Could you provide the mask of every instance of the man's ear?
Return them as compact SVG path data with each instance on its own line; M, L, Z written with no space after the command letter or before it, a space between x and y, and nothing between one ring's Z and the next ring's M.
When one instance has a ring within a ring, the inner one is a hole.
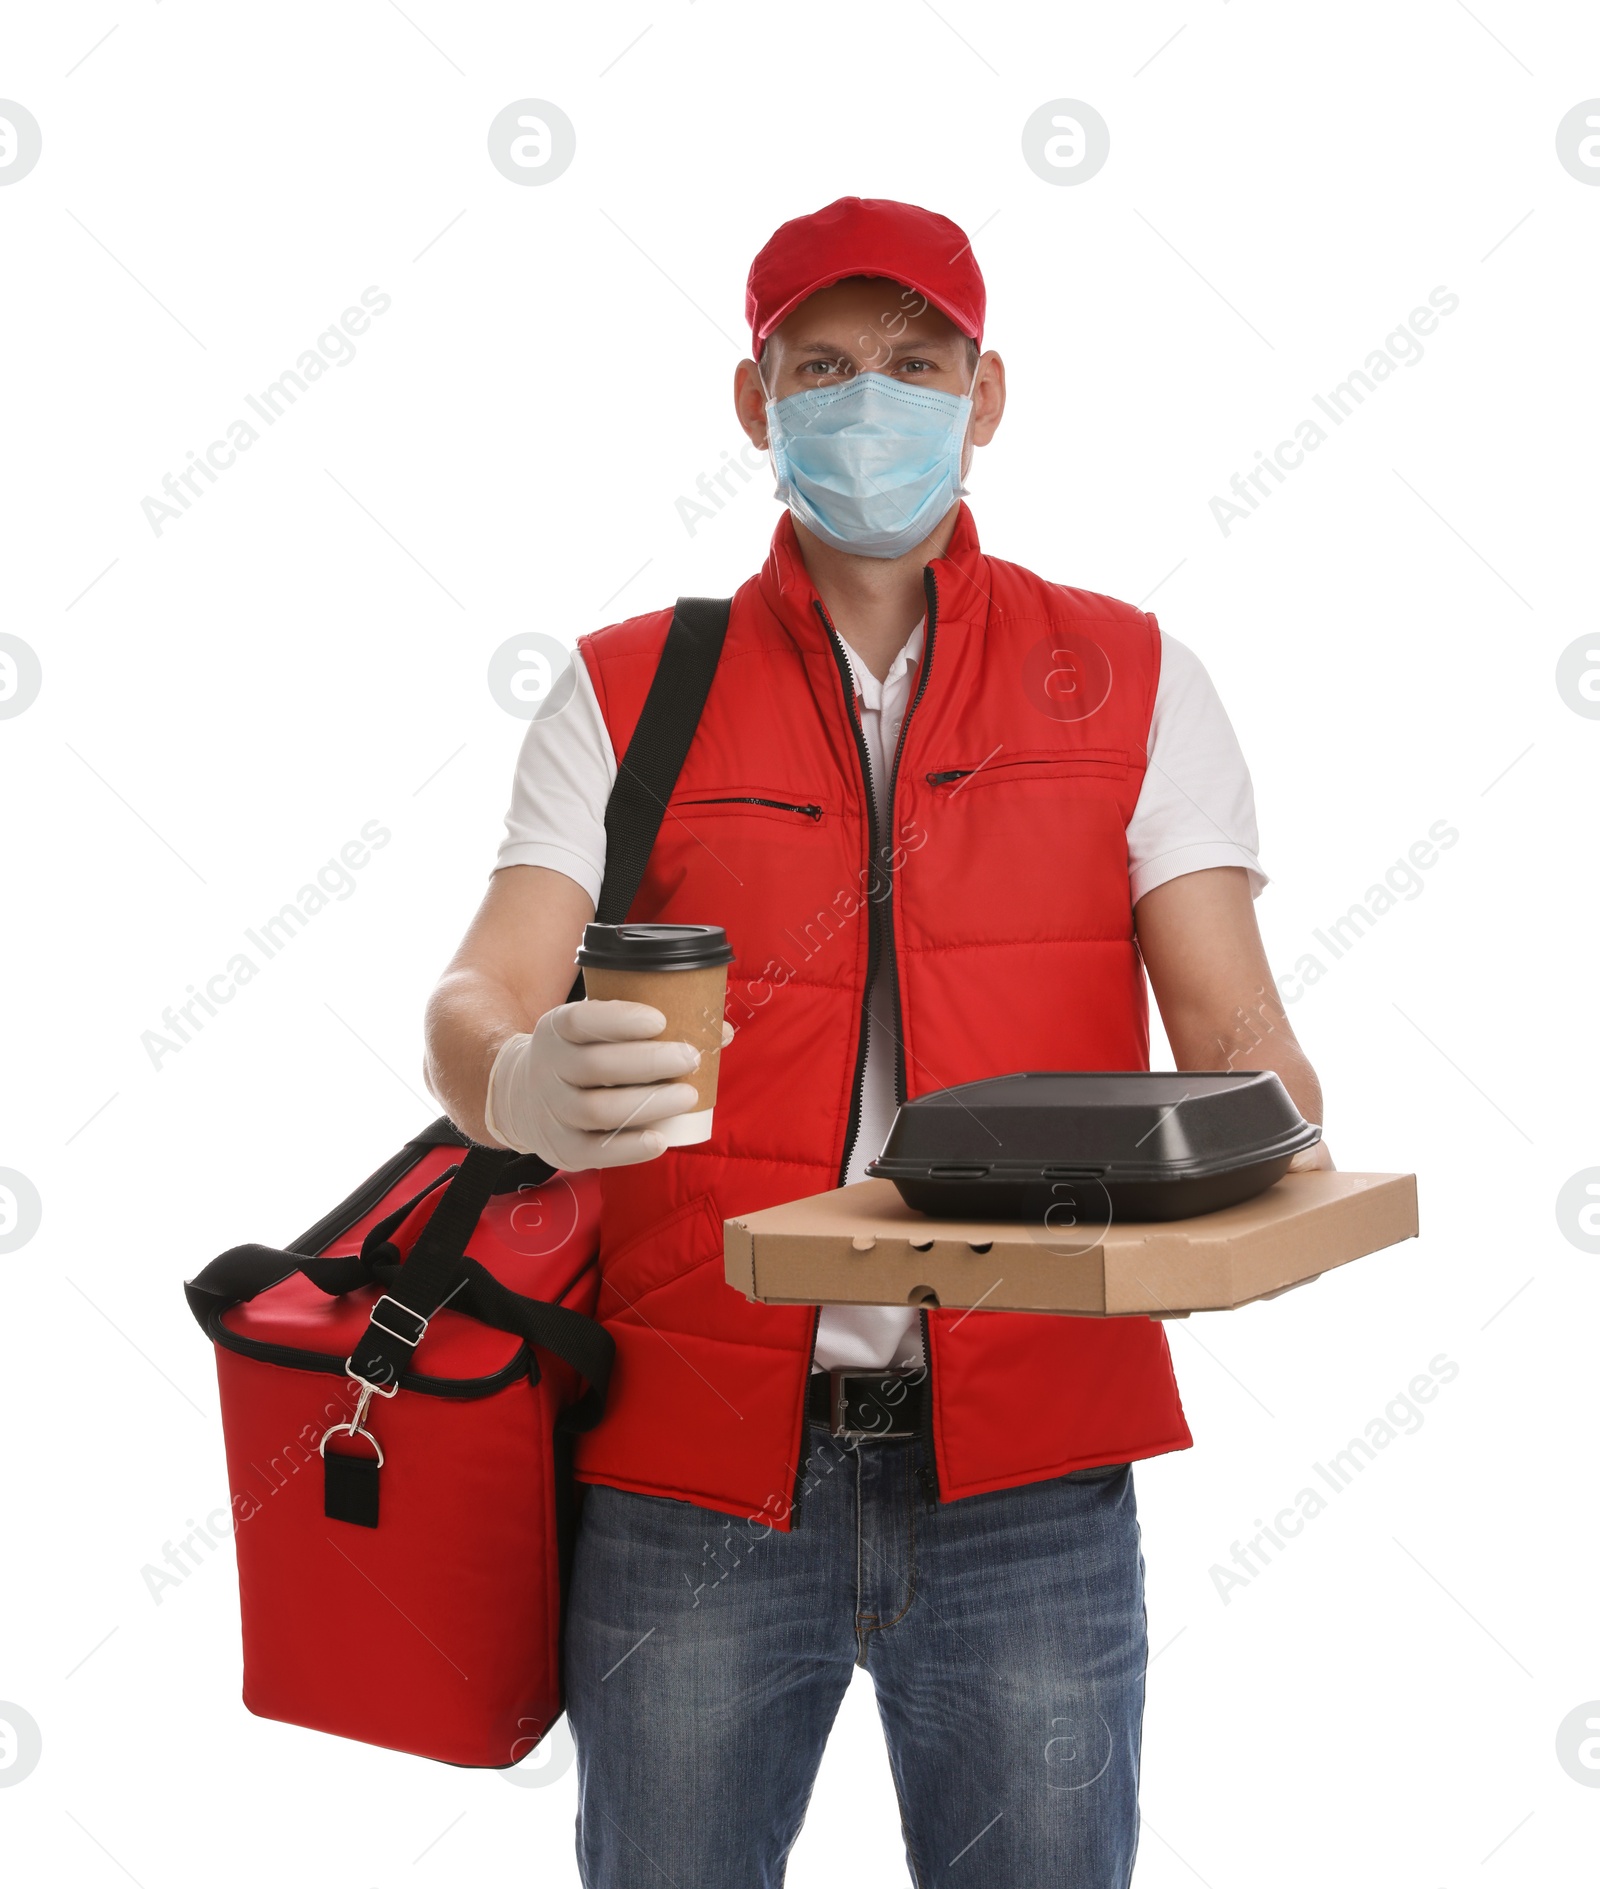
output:
M997 352L987 351L979 359L972 395L973 405L972 443L977 447L988 444L998 429L1006 404L1006 385L1004 364Z
M768 430L765 415L767 396L756 361L748 358L739 363L735 371L734 396L736 415L740 425L757 450L768 450Z

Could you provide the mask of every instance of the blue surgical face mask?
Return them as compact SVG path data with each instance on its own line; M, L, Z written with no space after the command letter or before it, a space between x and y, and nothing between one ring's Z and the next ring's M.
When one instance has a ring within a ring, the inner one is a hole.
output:
M767 403L765 411L779 499L822 541L847 553L882 559L900 557L926 538L962 493L961 459L972 399L896 380L879 372L860 372L841 383L810 389Z

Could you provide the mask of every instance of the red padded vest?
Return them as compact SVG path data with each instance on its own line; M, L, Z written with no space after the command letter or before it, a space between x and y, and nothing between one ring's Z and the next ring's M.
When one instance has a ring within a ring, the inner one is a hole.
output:
M902 1042L897 1080L901 1097L1013 1070L1147 1068L1148 1028L1142 965L1134 939L1125 832L1140 790L1160 658L1156 620L1127 604L1053 583L982 553L965 504L946 555L925 567L928 632L893 771L892 806L875 836L853 692L786 512L762 571L738 590L720 666L630 917L723 924L735 953L727 1008L738 1034L723 1055L713 1139L604 1174L598 1314L618 1346L606 1417L577 1444L578 1477L790 1527L804 1458L804 1403L818 1309L754 1304L724 1281L723 1218L839 1186L857 1128L868 968L882 953L896 975ZM921 1313L931 1389L927 1430L942 1501L1190 1446L1163 1328L1145 1317L1104 1319L931 1308ZM606 628L579 643L616 751L626 750L672 616L665 609Z

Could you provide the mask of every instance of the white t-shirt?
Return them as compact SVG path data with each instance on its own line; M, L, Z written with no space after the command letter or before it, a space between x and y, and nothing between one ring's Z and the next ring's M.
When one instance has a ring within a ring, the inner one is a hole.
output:
M1268 881L1260 865L1252 783L1236 736L1206 671L1190 650L1162 632L1160 673L1151 722L1144 782L1127 830L1131 896L1135 903L1156 886L1189 872L1220 866L1244 867L1254 897ZM496 869L525 863L563 872L597 900L605 866L604 810L616 775L616 757L584 662L575 659L576 688L561 713L529 724L521 749ZM823 1306L812 1368L892 1369L911 1366L922 1359L920 1319L915 1307ZM881 684L844 640L876 791L887 772L913 687L924 641L925 621L912 632ZM845 1180L857 1181L882 1146L895 1116L893 1022L880 974L870 996L872 1019L861 1101L860 1126Z

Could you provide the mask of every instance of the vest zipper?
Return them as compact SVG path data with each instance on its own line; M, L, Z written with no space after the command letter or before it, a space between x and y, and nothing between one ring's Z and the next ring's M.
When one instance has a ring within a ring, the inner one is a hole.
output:
M917 687L903 717L889 771L886 816L880 821L877 798L873 792L870 757L856 710L853 679L836 631L820 598L813 604L827 631L840 675L848 714L868 792L870 815L872 880L869 895L869 958L858 1055L846 1141L838 1185L843 1185L858 1133L862 1085L870 1024L870 990L877 965L886 952L895 1031L894 1091L897 1105L907 1098L897 970L893 950L892 874L887 865L893 854L883 835L893 833L894 790L909 725L928 684L935 645L939 608L937 586L931 566L925 566L926 638ZM880 894L878 875L880 865L884 868Z
M922 1487L926 1505L931 1510L936 1510L938 1501L938 1480L933 1438L933 1385L928 1311L925 1306L919 1313L924 1357L925 1379L919 1426L920 1430L921 1458L917 1470L918 1479Z
M791 1530L798 1524L802 1499L802 1482L809 1451L809 1419L805 1408L809 1401L809 1386L821 1313L820 1305L814 1311L804 1384L804 1399L802 1411L801 1444L792 1492L789 1522Z
M874 789L870 755L856 708L854 682L844 650L820 597L813 604L822 623L839 672L849 723L855 740L863 783L866 789L869 821L868 940L868 963L861 1007L856 1067L853 1078L845 1142L836 1185L843 1186L859 1133L863 1083L870 1032L870 995L881 954L878 883L881 844L877 794Z
M859 1131L863 1081L870 1033L870 998L879 955L877 901L871 896L876 877L879 848L878 816L869 754L855 704L854 684L843 649L820 597L813 601L839 671L849 723L854 736L867 797L869 821L868 962L860 1014L857 1061L853 1077L845 1141L836 1185L843 1186ZM789 1526L795 1526L799 1518L809 1424L802 1414L802 1447L792 1490ZM808 1397L820 1317L820 1306L814 1316L804 1379L804 1395Z
M881 818L873 781L870 757L856 708L853 678L840 641L820 597L813 602L836 662L868 798L870 847L868 899L869 927L867 975L863 995L856 1067L838 1185L843 1186L859 1133L863 1082L870 1034L871 996L875 972L886 951L895 1043L894 1090L897 1103L905 1101L906 1085L898 984L893 948L891 847L884 845L883 832L893 833L894 786L910 720L927 687L934 650L939 608L937 584L930 564L923 571L926 612L925 645L916 688L901 725L889 771L886 812ZM926 1499L937 1502L937 1474L933 1464L931 1406L932 1388L927 1309L920 1312L927 1384L924 1396L923 1436L927 1462L918 1467ZM792 1527L798 1515L804 1452L797 1471L790 1514ZM813 1324L805 1383L808 1392L821 1308ZM880 894L878 879L880 864L884 872Z
M741 795L700 798L681 802L682 805L735 804L752 804L802 815L814 821L822 818L823 810L819 805L790 803L758 796Z
M927 623L925 645L917 686L901 724L889 776L887 824L891 839L893 832L894 791L901 757L912 717L926 689L933 659L939 608L937 585L931 565L927 565L923 572ZM883 917L895 1034L895 1076L894 1091L897 1104L905 1103L907 1091L898 975L894 951L892 875L886 872Z
M927 623L925 647L917 685L901 725L889 776L888 825L891 838L894 831L894 791L910 721L925 691L931 671L939 613L937 584L931 564L923 570ZM938 1480L933 1434L933 1381L928 1308L919 1310L925 1379L920 1429L923 1459L917 1468L928 1508L935 1509L938 1501ZM907 1090L899 984L894 948L892 874L887 873L883 917L892 1002L895 1042L895 1096L897 1104L905 1103Z

